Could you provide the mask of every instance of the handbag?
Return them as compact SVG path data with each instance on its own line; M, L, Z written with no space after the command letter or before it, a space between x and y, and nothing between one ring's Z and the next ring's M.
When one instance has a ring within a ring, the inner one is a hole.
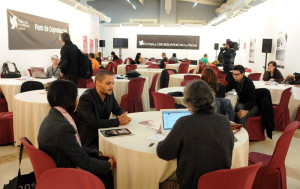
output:
M7 61L8 62L3 63L1 77L4 78L19 78L21 77L21 73L20 72L17 68L15 64L15 63ZM14 71L9 70L9 64L12 64L14 67Z
M9 183L5 185L3 189L17 189L21 188L25 189L34 189L36 184L36 180L35 177L34 172L32 172L28 174L21 175L20 166L22 158L23 150L23 144L21 144L19 156L19 167L18 176L9 181Z

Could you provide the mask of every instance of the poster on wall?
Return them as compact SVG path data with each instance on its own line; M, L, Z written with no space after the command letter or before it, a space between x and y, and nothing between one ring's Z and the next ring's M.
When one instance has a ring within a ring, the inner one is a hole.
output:
M8 9L7 10L8 32L9 50L34 49L61 49L62 45L60 38L60 34L64 32L69 32L69 24L62 22L28 14Z
M251 38L250 41L249 50L250 48L249 53L249 63L254 63L255 48L256 42L256 38Z
M87 36L83 36L83 53L86 54L88 53L88 47L87 40Z
M95 38L95 53L98 53L98 38Z
M93 39L88 40L90 41L90 53L94 53L94 50Z
M287 40L287 33L283 32L279 32L277 37L276 52L276 61L278 68L284 68L285 56Z
M188 49L199 50L199 48L200 36L193 36L173 35L137 35L137 48L147 48L166 49Z

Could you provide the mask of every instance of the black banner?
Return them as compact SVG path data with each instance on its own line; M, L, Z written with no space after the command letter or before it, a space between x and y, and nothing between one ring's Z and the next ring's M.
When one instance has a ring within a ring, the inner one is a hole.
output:
M137 35L137 48L149 48L168 49L193 49L198 50L199 46L200 36L192 36L172 35Z
M8 28L9 44L9 50L28 49L60 49L62 45L60 38L60 34L64 32L69 32L69 24L62 22L32 15L28 14L7 9Z

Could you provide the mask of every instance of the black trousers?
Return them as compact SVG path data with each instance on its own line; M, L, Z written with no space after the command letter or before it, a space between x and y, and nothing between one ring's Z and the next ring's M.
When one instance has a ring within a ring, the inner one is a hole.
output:
M65 75L64 73L63 79L67 80L72 81L76 84L76 87L78 85L79 75L76 73L66 73Z
M246 124L248 116L249 117L253 117L258 115L259 111L259 107L256 105L250 110L249 110L247 114L242 118L240 118L235 115L235 122L242 124L243 124L243 126L246 130ZM245 110L245 105L242 103L237 103L235 109L235 111L236 113L240 111L241 110Z

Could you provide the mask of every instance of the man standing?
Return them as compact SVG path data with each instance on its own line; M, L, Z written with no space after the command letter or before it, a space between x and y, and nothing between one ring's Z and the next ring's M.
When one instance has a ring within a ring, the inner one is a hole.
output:
M53 55L51 58L52 64L52 66L49 66L46 71L46 77L54 77L58 78L60 77L60 73L61 71L58 66L59 60L58 56L57 55Z
M81 95L78 106L77 111L78 115L77 124L81 140L82 145L92 148L98 148L99 143L98 140L98 129L103 128L116 127L120 125L124 125L128 124L132 120L125 114L127 114L119 105L116 100L113 93L114 77L112 73L107 71L101 71L96 74L96 83L95 87L86 91ZM111 114L112 113L118 117L115 119L109 119Z
M209 65L208 58L208 56L205 52L204 57L203 56L200 60L200 62L205 63L206 67Z
M243 66L241 65L235 65L233 69L233 74L234 80L231 81L226 87L226 93L234 88L238 95L238 101L235 108L236 116L236 121L239 123L243 124L243 127L246 128L246 122L248 117L251 117L256 116L259 111L259 109L257 105L256 104L255 87L253 83L249 78L245 77L245 70Z
M168 58L166 57L166 53L163 52L161 56L162 56L163 59L161 61L159 65L160 68L164 68L165 63L163 62L168 62Z
M79 54L80 52L76 45L74 45L70 39L70 35L67 33L62 33L61 35L61 39L63 46L60 53L61 55L61 60L59 64L59 66L61 70L61 75L65 80L69 80L74 82L77 85L79 78L79 72L78 68L79 62Z
M220 51L220 55L222 52L222 55L224 63L223 64L223 68L224 74L228 74L227 75L226 79L229 83L232 79L231 75L229 75L230 71L231 70L233 69L234 61L236 54L235 50L231 47L233 47L233 44L231 40L227 39L225 44L225 48L223 47L221 47Z

